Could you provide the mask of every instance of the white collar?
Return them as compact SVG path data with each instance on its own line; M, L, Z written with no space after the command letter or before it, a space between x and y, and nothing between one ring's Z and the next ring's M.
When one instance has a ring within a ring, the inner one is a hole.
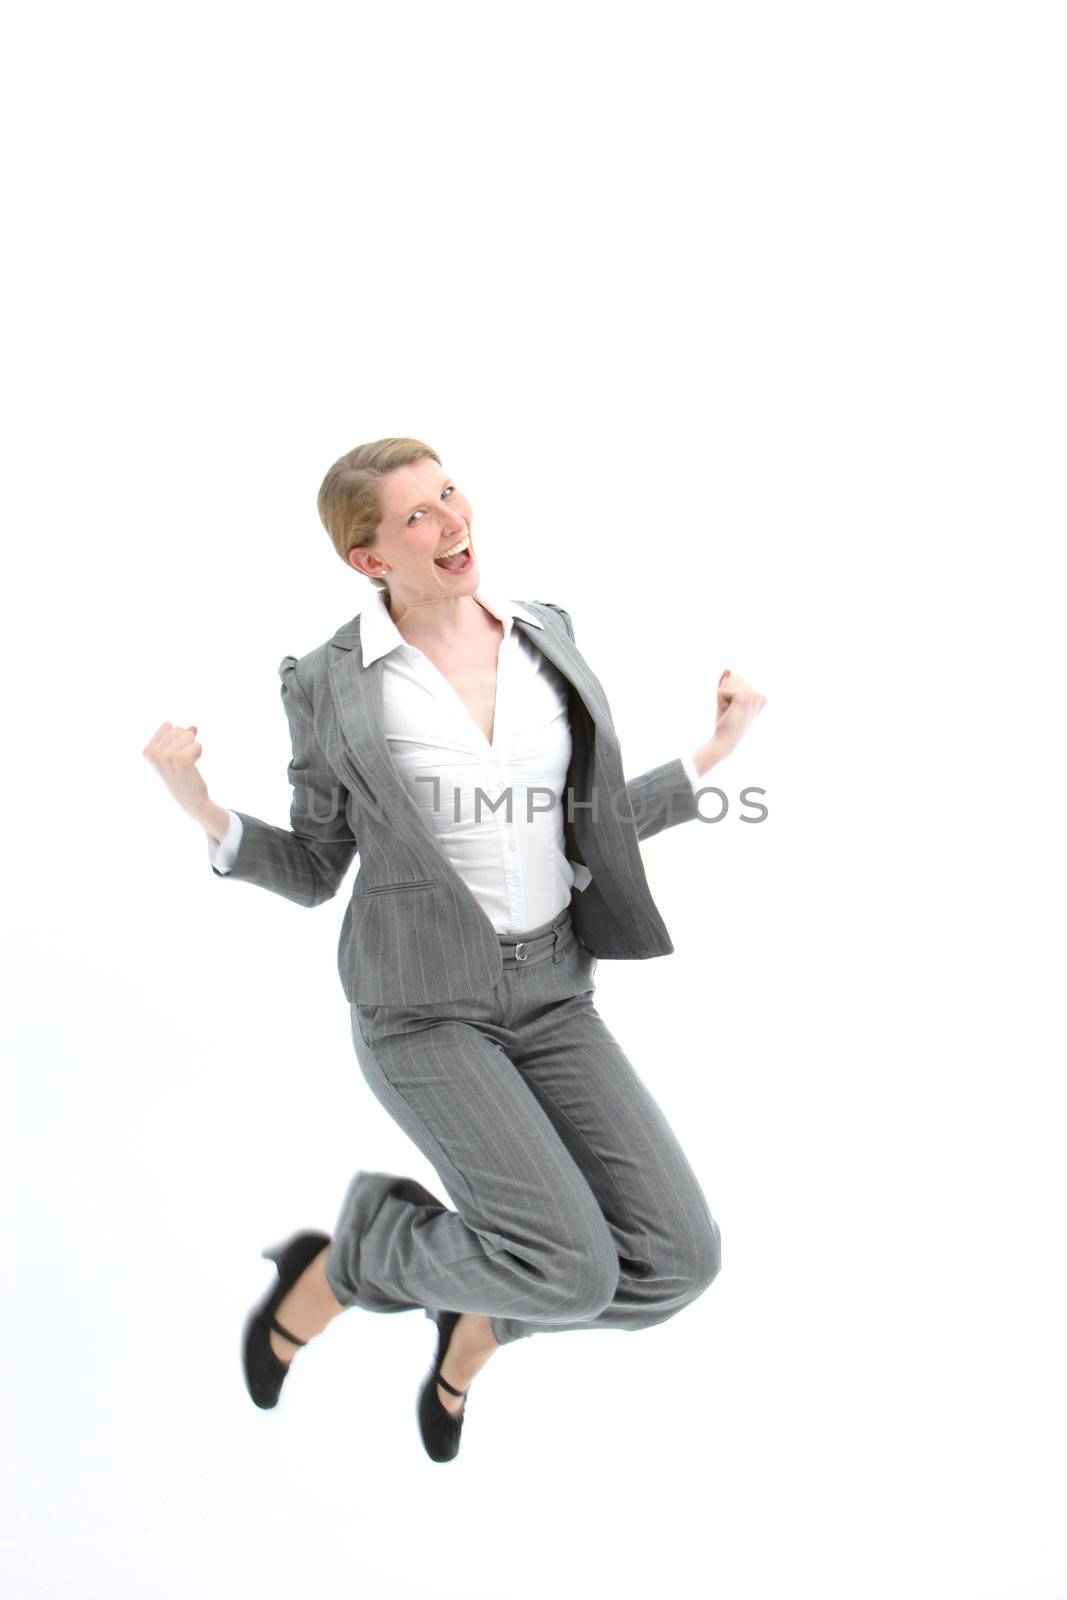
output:
M370 601L360 611L360 635L363 667L367 667L396 648L407 644L388 611L385 591L376 589ZM539 628L543 628L543 623L525 608L518 604L491 597L481 587L473 596L483 607L504 624L505 640L512 630L513 619L517 616Z

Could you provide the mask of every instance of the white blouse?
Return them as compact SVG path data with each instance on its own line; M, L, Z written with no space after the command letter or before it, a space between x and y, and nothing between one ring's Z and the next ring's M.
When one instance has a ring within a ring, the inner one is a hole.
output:
M384 729L390 753L405 786L451 864L470 889L498 933L510 938L549 922L570 902L572 887L583 890L591 878L586 866L566 859L562 797L572 750L566 679L512 621L516 614L538 628L544 625L521 605L491 600L480 590L475 598L505 626L499 656L492 742L488 741L451 683L422 651L404 640L388 612L384 591L377 591L361 613L361 648L364 667L386 656L382 680ZM208 836L210 862L222 873L231 870L241 838L241 819L231 810L229 831L219 844ZM692 760L681 758L694 790L700 785Z

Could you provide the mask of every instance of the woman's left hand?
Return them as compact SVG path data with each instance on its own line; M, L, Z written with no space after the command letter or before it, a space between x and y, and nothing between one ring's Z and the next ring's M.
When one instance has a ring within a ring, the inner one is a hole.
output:
M766 703L766 697L758 692L743 678L725 669L718 682L717 705L718 717L711 743L720 760L734 749Z

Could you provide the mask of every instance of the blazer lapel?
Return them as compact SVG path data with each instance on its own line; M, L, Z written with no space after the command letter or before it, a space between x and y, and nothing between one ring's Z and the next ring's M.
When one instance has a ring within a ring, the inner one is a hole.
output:
M398 790L403 799L422 820L421 812L411 799L389 750L384 728L382 678L385 658L381 657L364 668L360 649L359 616L329 640L334 654L327 673L340 730L355 767L376 796L391 806Z
M519 615L514 616L513 625L522 629L524 636L534 643L576 690L589 712L598 731L612 740L616 737L607 698L602 686L581 655L561 619L546 606L540 612L551 619L547 627L537 628ZM532 610L534 606L527 602L525 609Z

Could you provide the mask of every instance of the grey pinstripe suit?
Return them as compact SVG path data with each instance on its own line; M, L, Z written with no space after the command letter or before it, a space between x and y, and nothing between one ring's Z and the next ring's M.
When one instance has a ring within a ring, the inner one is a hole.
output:
M291 830L241 813L242 838L229 878L252 882L309 907L335 895L358 848L360 866L341 930L337 966L350 1007L356 1057L370 1088L436 1168L457 1209L451 1210L416 1180L358 1171L345 1195L327 1259L327 1279L340 1302L379 1311L442 1307L488 1314L500 1343L548 1329L606 1326L633 1329L665 1320L702 1293L720 1269L720 1234L700 1187L663 1115L592 1004L597 958L648 959L674 949L645 880L639 841L698 814L696 796L677 758L627 782L605 692L577 649L568 614L550 603L522 602L545 626L515 622L561 672L569 687L572 754L565 792L564 829L568 859L585 863L593 877L555 922L522 935L525 952L497 933L410 797L388 751L382 716L381 660L362 666L358 616L304 658L284 657L279 670L293 748Z
M287 655L278 668L293 747L291 832L240 812L243 837L231 872L216 876L248 880L308 907L335 896L358 848L360 866L341 930L337 967L349 1002L414 1004L475 997L493 988L502 974L498 936L474 897L448 861L389 757L382 716L381 660L362 665L358 616L301 660ZM564 810L567 856L588 866L593 880L572 902L575 931L594 956L624 959L656 957L674 950L645 878L638 841L698 815L697 801L680 760L674 759L627 782L623 775L620 748L603 689L577 649L566 613L546 603L523 603L546 623L540 630L516 616L515 622L569 681L573 751L566 786L573 796L573 818Z

